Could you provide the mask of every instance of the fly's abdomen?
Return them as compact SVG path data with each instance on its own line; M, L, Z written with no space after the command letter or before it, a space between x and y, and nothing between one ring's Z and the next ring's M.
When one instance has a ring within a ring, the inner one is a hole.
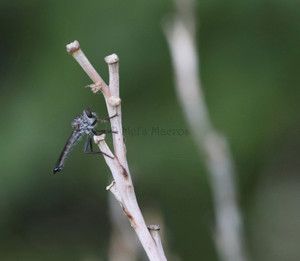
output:
M57 172L61 171L64 165L66 159L73 146L80 137L82 133L75 130L74 130L68 140L64 147L58 160L56 166L53 170L54 175Z

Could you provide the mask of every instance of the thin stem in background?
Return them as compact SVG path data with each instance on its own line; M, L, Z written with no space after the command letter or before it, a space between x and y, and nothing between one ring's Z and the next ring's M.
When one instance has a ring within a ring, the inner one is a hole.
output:
M237 191L235 182L234 165L228 143L225 137L215 130L211 122L202 92L201 83L199 73L199 66L197 50L195 40L195 33L194 2L190 0L183 0L181 1L176 1L178 12L171 18L166 18L164 25L164 30L170 50L173 62L177 95L187 121L189 125L201 157L204 161L208 172L213 195L216 220L216 230L215 237L218 253L221 260L226 261L247 261L244 245L242 218L237 201Z

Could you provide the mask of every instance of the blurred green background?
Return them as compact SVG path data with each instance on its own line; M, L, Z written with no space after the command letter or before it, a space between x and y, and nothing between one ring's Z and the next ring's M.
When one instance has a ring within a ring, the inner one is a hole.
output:
M65 52L65 45L76 39L80 42L82 49L106 82L108 81L107 65L102 58L114 52L120 57L120 80L124 127L133 129L170 128L188 128L175 95L171 59L161 27L162 17L175 10L172 1L73 1L1 0L0 11L1 136L0 159L0 260L106 260L110 231L106 186L111 180L111 174L102 157L82 154L83 140L73 150L62 173L53 176L52 169L71 130L70 124L74 116L91 106L101 118L108 114L101 94L95 95L83 86L92 83L72 57ZM201 74L205 96L212 119L217 129L227 136L234 156L240 195L239 200L244 219L247 247L251 260L299 260L300 254L300 183L299 174L300 130L299 81L300 6L298 1L263 1L248 3L233 1L198 1L196 10L198 48L201 59ZM210 189L204 167L190 135L181 136L137 135L126 133L128 158L141 208L154 207L161 211L166 226L164 230L169 250L183 260L218 260L213 240L214 216ZM108 124L101 127L109 128Z

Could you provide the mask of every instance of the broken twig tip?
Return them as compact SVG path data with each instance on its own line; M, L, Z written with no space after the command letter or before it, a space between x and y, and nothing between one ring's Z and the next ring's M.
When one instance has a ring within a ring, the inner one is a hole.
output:
M119 61L119 57L115 54L111 54L111 55L105 57L105 62L109 64L117 63Z
M148 229L154 231L160 231L160 226L159 225L155 225L151 224L147 226Z
M69 54L75 53L74 52L79 50L80 49L80 45L78 41L76 40L66 45L66 49Z
M105 140L105 134L100 134L102 135L94 135L94 142L97 144L101 143L100 142Z
M112 183L106 187L106 190L111 190L114 185L115 185L115 181L112 181Z

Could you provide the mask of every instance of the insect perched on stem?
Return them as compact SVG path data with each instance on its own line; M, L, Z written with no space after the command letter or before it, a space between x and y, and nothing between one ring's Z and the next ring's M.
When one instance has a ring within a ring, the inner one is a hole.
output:
M116 133L111 130L100 130L98 131L94 129L98 121L103 120L103 121L108 120L118 115L116 114L109 118L97 118L97 115L89 109L85 109L82 114L75 117L72 123L73 130L63 149L57 162L56 166L53 170L53 174L62 170L66 159L71 149L83 134L88 135L85 144L84 148L84 152L88 154L102 154L106 156L111 158L112 157L101 151L93 152L92 143L92 139L91 141L92 134L96 135L100 135L106 133ZM88 147L90 147L90 152L88 151Z

